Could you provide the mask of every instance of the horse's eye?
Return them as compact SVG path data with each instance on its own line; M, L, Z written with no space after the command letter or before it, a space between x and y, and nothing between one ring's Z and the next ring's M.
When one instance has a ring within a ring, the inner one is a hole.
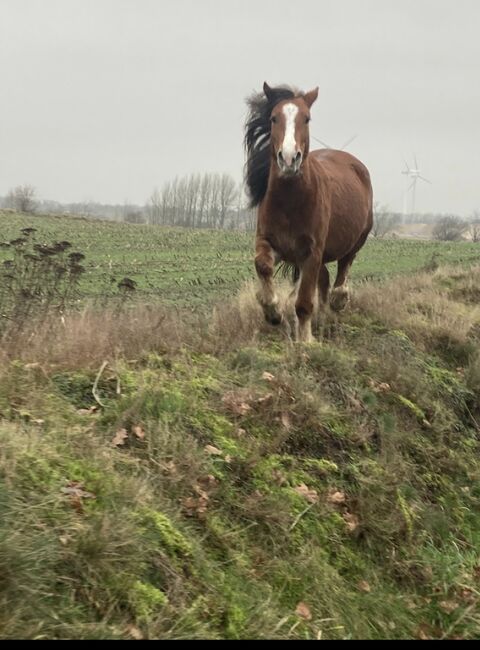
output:
M274 116L271 117L271 122L272 124L276 124L277 122L277 118Z
M308 116L305 120L305 123L308 124L311 120L310 116L309 118Z

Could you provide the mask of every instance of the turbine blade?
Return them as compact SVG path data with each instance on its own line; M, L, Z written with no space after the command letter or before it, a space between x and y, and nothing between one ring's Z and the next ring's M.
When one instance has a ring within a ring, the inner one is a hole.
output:
M329 149L333 148L332 147L318 138L312 135L311 137L317 142L321 144L325 147Z
M345 148L353 142L358 136L358 134L355 134L348 140L347 141L341 148L341 150L345 150Z
M423 181L427 183L432 185L432 182L424 177L420 175L417 177L419 178Z

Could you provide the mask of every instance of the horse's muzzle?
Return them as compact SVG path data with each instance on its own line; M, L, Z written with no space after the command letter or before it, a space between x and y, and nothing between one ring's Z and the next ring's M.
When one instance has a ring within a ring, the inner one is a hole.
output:
M294 176L299 173L303 157L301 152L299 151L293 156L284 157L282 151L279 151L277 155L277 163L280 171L283 176Z

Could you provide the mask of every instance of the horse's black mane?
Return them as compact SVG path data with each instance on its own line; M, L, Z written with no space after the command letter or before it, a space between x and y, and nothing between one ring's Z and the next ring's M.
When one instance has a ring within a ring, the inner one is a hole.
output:
M245 136L244 141L247 157L245 168L245 179L250 199L250 204L252 208L258 205L264 197L267 189L270 165L270 138L271 126L270 119L273 108L281 101L299 96L300 93L287 86L280 86L270 89L268 98L264 93L255 93L247 99L249 111L245 127Z

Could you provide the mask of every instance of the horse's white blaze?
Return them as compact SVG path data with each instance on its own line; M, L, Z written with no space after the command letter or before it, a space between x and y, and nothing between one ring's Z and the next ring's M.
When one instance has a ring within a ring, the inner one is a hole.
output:
M292 103L288 103L282 108L286 119L286 124L284 140L282 146L282 154L287 164L290 165L297 153L297 149L295 137L295 127L296 117L298 113L298 107Z

